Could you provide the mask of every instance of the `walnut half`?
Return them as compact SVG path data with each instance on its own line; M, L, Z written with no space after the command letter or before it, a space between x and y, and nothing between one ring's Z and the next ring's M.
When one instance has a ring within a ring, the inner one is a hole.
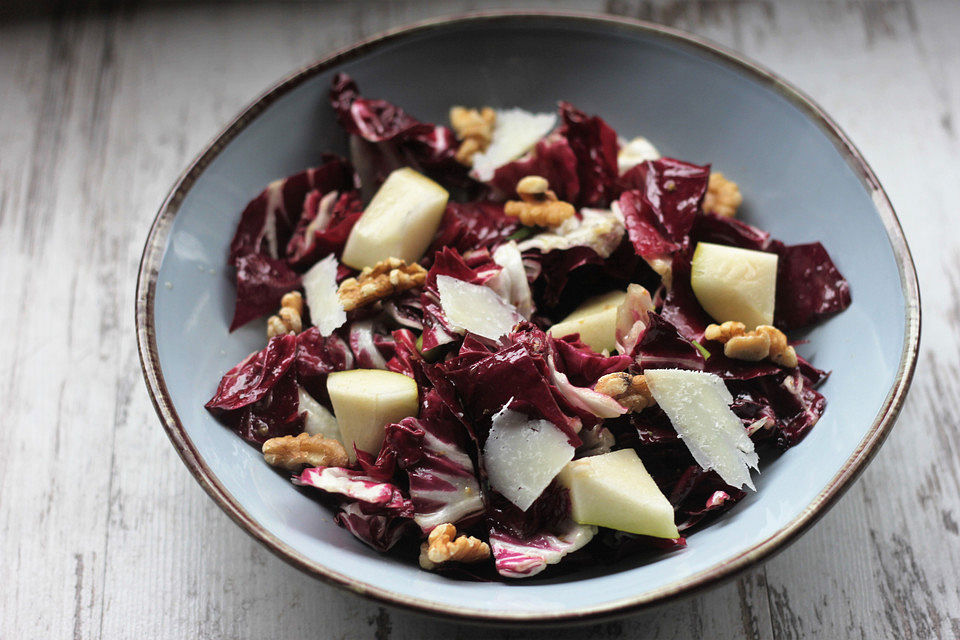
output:
M703 211L726 217L734 217L743 200L738 185L725 177L722 173L714 172L709 175L708 188L703 201Z
M594 390L612 398L632 412L639 412L656 404L643 374L633 375L626 372L618 372L605 375L598 380Z
M454 158L463 165L471 166L473 155L486 149L492 140L493 130L496 120L496 111L489 107L485 107L481 110L471 109L461 106L453 106L449 114L451 125L462 142Z
M798 363L797 355L793 347L788 344L785 334L777 328L767 325L758 325L755 330L747 332L744 323L728 321L719 325L715 324L708 325L704 334L705 339L724 343L724 354L731 358L750 361L757 361L767 358L779 365L790 368L796 367Z
M504 210L506 215L519 218L522 224L527 226L556 227L575 214L573 205L559 200L554 192L550 190L548 181L540 176L526 176L519 181L516 188L520 201L507 201Z
M427 541L421 545L419 561L420 566L426 570L432 570L439 564L450 562L475 563L490 557L490 549L488 544L474 537L462 535L458 537L456 527L448 522L434 528L429 535Z
M323 466L346 466L349 462L347 453L343 445L338 441L318 434L312 435L302 433L296 436L287 436L272 438L264 442L262 446L265 461L272 466L276 466L295 471L304 466L316 467Z
M338 288L338 295L345 311L350 311L373 303L394 294L422 285L425 281L427 272L421 265L414 263L409 265L402 259L392 257L378 263L372 267L365 267L357 277L343 280Z
M268 339L281 335L285 335L289 333L299 333L302 329L302 316L304 304L302 294L298 291L292 291L284 295L281 300L281 307L277 315L268 317L267 326L267 335Z

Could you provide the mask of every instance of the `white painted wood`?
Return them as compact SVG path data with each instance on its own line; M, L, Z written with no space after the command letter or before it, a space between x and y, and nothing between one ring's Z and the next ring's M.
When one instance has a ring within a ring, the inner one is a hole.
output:
M446 0L434 3L380 1L307 5L158 5L84 14L51 14L0 23L0 324L8 334L0 343L0 439L0 638L247 638L276 637L386 638L882 638L960 638L960 408L960 340L960 234L956 234L960 155L960 6L955 2L642 2L637 0L526 2L525 6L596 10L655 20L695 32L740 50L799 85L825 107L858 143L890 193L914 250L924 295L923 357L901 422L858 484L806 536L776 558L729 584L650 612L604 625L530 633L433 622L411 614L389 611L314 581L279 561L235 527L194 482L159 429L140 377L133 331L134 274L145 234L163 194L188 160L248 100L288 71L359 38L424 17L513 3Z

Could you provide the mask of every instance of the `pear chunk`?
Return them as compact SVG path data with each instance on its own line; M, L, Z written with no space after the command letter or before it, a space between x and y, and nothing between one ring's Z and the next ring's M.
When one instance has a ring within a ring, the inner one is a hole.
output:
M755 490L749 469L758 467L758 457L752 441L739 417L730 409L733 399L722 379L713 374L696 371L673 369L648 370L644 372L645 379L654 398L663 410L698 464L705 470L714 469L727 484L739 488L745 485Z
M748 331L759 325L772 325L775 303L778 258L776 254L709 243L700 242L695 249L691 265L691 286L696 297L705 311L719 323L727 321L738 321L744 323Z
M441 186L410 168L404 167L392 172L374 196L354 226L347 240L342 256L343 263L356 269L361 269L392 257L404 260L409 264L419 260L435 235L450 195Z
M327 386L340 432L340 439L347 450L351 463L357 458L353 447L377 456L384 439L386 426L417 414L419 406L418 389L415 380L402 374L389 371L370 369L357 369L331 373L327 379Z
M558 479L569 491L573 519L580 524L593 524L636 534L675 539L680 535L674 521L674 509L658 487L633 449L623 449L604 454L579 459L568 463L558 475Z
M553 337L558 338L576 333L580 333L580 340L595 351L600 352L604 350L611 352L616 349L616 329L618 308L623 302L627 294L623 291L612 291L588 299L564 319L550 327L549 332Z

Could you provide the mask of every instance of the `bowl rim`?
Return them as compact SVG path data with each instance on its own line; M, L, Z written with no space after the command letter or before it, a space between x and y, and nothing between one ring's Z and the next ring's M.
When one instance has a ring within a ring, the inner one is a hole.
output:
M434 616L461 621L517 624L591 622L648 608L676 597L702 591L734 576L785 548L820 518L852 484L880 448L900 412L915 369L919 348L921 317L919 285L913 260L896 213L872 169L844 132L809 96L761 65L732 50L697 35L650 22L609 15L564 11L481 11L423 20L369 37L291 73L254 99L200 152L175 182L153 220L141 258L136 286L135 317L139 358L148 393L167 435L196 480L229 517L257 541L295 568L376 602ZM780 530L729 559L664 586L597 605L554 612L485 612L465 606L448 606L374 586L331 569L293 549L257 522L228 492L202 458L184 429L166 386L157 350L154 311L158 274L167 245L172 222L184 198L206 168L243 129L275 101L314 76L385 45L421 34L463 25L508 22L540 21L546 18L556 23L588 24L651 35L694 48L698 52L744 72L783 97L818 125L854 170L873 201L894 253L904 294L904 342L896 378L871 425L853 453L813 501Z

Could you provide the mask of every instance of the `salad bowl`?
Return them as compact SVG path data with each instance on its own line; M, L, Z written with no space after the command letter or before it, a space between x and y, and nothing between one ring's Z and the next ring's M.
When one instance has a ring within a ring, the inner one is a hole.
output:
M473 15L424 23L360 43L293 74L252 102L186 169L159 210L145 245L138 281L136 319L142 369L158 416L182 459L205 490L248 533L287 562L316 577L382 603L464 620L523 623L589 620L626 613L716 584L782 549L813 524L854 481L892 428L910 383L919 345L920 305L914 267L895 213L872 171L839 128L812 101L768 71L700 38L648 23L584 15L507 13ZM316 163L324 151L347 152L326 97L332 77L346 72L372 91L428 121L442 121L451 104L519 106L534 111L549 111L561 99L604 116L618 132L649 137L667 156L712 162L737 178L746 196L741 218L789 242L821 241L850 283L854 302L845 312L805 333L800 352L833 372L820 391L829 399L825 416L801 443L762 467L756 490L709 526L693 533L688 548L664 556L629 558L618 564L545 574L519 583L461 581L419 570L413 563L361 546L306 494L299 491L203 409L215 379L264 342L262 322L229 333L234 287L224 264L237 213L270 181Z

